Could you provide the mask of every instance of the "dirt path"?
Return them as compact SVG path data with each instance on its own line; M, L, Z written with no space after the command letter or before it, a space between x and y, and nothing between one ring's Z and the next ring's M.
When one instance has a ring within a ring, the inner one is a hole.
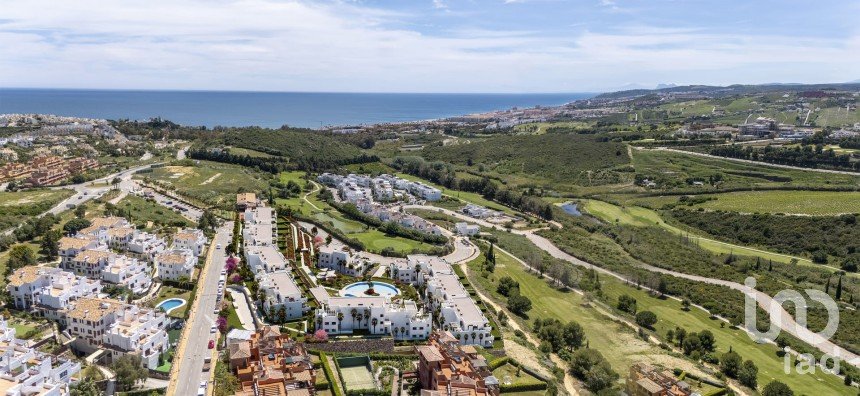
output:
M205 181L199 184L202 185L206 185L211 183L223 174L219 173L217 173Z
M308 201L308 196L311 194L318 192L320 189L320 187L316 182L308 180L314 186L314 190L311 191L305 194L304 193L303 200L306 202L312 207L316 210L321 211L322 209L318 207L309 200Z
M569 395L576 396L580 394L576 388L573 377L569 373L569 364L554 354L550 354L550 358L556 365L564 370L565 374L563 383L565 390ZM540 341L534 337L529 329L523 329L517 321L511 319L506 323L514 330L520 330L524 335L527 341L531 344L536 347L540 346ZM514 315L509 312L503 307L496 303L476 288L474 288L479 298L491 306L497 311L506 313L510 318ZM466 262L459 264L464 273L468 279L471 273Z

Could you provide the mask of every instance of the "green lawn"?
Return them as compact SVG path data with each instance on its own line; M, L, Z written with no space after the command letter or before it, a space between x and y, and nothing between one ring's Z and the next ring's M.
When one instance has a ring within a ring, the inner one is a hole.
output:
M836 215L848 213L860 213L860 192L801 191L745 191L711 195L717 200L708 201L695 206L715 210L731 211L745 213L780 213L825 216Z
M180 298L185 300L186 304L171 311L169 316L179 318L183 318L185 314L190 307L192 303L190 300L191 296L191 292L183 289L176 288L169 286L162 286L154 303L153 306L156 306L166 300L173 298Z
M506 378L510 379L512 385L527 384L543 383L543 381L511 364L507 363L493 370L493 374L503 385Z
M784 374L783 369L783 360L776 355L777 346L768 344L756 344L741 330L732 330L728 326L722 327L720 321L711 319L707 312L697 309L686 312L682 310L680 302L672 299L659 299L608 276L601 276L602 289L611 304L621 295L626 294L635 298L640 311L648 309L657 315L656 333L663 339L667 330L681 325L689 332L707 329L714 333L717 343L717 353L724 353L731 347L745 359L752 359L759 368L759 384L763 386L775 378L785 382L798 394L838 394L855 395L857 389L844 386L840 378L820 372L813 374ZM590 346L599 350L624 378L627 374L626 369L633 362L651 359L662 361L666 367L673 367L672 362L677 360L658 348L650 345L642 346L640 341L616 324L611 322L594 309L583 305L583 297L573 292L564 292L551 287L544 281L525 271L522 266L503 253L497 252L497 268L492 277L510 276L520 283L521 292L532 300L533 308L529 313L530 317L555 318L564 321L575 320L583 326ZM477 277L483 288L492 287L494 296L499 297L494 290L495 282L487 278ZM480 265L473 262L470 266Z
M822 267L812 263L809 259L766 251L704 238L666 223L657 212L646 208L635 206L627 206L623 207L602 201L594 200L583 200L582 210L608 223L620 223L638 227L659 226L672 233L688 235L697 241L700 248L719 254L733 253L739 255L755 257L760 257L765 260L771 260L786 263L790 263L792 259L797 259L799 264L814 266L818 268Z

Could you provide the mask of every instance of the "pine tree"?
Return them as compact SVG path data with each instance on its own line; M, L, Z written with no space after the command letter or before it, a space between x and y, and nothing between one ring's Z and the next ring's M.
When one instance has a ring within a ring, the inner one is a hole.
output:
M841 300L842 288L842 276L840 276L837 285L835 297L837 301Z

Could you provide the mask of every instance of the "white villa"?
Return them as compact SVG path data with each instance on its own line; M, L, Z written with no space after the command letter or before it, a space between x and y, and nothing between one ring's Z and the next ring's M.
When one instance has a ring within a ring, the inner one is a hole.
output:
M417 340L426 339L430 334L432 327L430 315L420 310L415 302L410 300L403 300L393 303L389 298L380 296L352 297L331 297L323 287L317 287L310 290L313 295L321 305L315 314L317 328L321 328L330 334L351 334L357 330L365 330L372 335L390 335L399 340L413 339Z
M7 396L60 396L68 394L68 386L73 376L81 371L81 364L75 361L41 352L28 346L29 342L18 339L15 328L9 326L5 318L0 317L0 390Z
M13 303L16 309L33 311L43 309L50 309L54 310L65 309L71 301L81 297L96 297L100 292L102 287L100 280L94 280L71 273L58 268L35 266L28 266L17 269L7 278L8 282L6 288L12 298Z
M76 300L63 313L62 323L74 338L72 348L87 355L102 350L111 361L125 354L132 353L141 356L145 367L153 369L158 366L159 355L168 349L168 337L164 329L167 323L167 317L163 312L120 302L116 300L84 297Z
M477 235L480 231L480 226L472 224L465 222L458 222L455 224L455 228L458 234L464 236L472 236Z
M277 247L269 245L264 246L248 246L245 251L247 263L252 271L255 275L263 273L278 271L287 269L288 263L287 259L282 254Z
M196 229L185 229L176 233L173 238L173 246L174 248L190 250L195 256L200 256L207 242L207 239L202 230Z
M198 260L190 250L184 249L172 249L155 255L155 264L158 271L158 276L162 279L178 280L183 277L189 280L192 278L195 266Z
M288 271L284 270L280 270L274 272L260 273L257 277L260 289L265 295L263 306L267 313L274 309L277 311L283 307L286 319L291 320L301 317L305 313L307 299L303 296L302 292Z
M318 250L318 267L323 268L331 269L346 275L357 277L361 277L370 265L366 259L355 257L348 251L327 246L321 246Z

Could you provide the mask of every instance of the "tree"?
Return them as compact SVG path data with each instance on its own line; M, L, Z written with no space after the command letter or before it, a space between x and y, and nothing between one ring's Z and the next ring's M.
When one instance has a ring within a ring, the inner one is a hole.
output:
M74 214L77 219L84 219L87 209L86 205L82 204L78 205L75 209Z
M837 301L841 300L842 290L842 278L841 274L838 280L835 296L835 298Z
M74 235L79 231L90 226L92 224L89 220L81 218L76 218L69 221L65 223L63 227L63 231L68 235Z
M124 390L131 390L137 382L144 380L148 377L148 370L143 367L141 357L137 355L129 354L125 354L116 359L111 366L111 367L116 374L116 380L119 387Z
M102 393L95 381L90 378L86 378L81 381L75 384L70 387L70 396L100 396Z
M720 369L727 377L732 378L737 378L742 362L741 356L735 352L730 351L723 354L720 359Z
M239 383L238 378L229 371L229 365L217 364L215 371L215 382L218 386L213 387L213 396L227 396L234 395L239 388Z
M743 364L738 372L738 379L741 384L748 387L752 389L756 389L757 385L757 379L758 369L754 362L750 360L746 360Z
M499 281L497 288L497 292L502 295L508 297L514 293L518 293L519 283L511 278L510 276L503 276Z
M588 389L594 392L598 392L604 389L610 388L619 377L619 374L614 371L609 363L604 360L592 367L585 375L585 384Z
M576 351L570 356L570 368L571 374L580 379L585 379L588 372L597 364L605 360L601 353L595 349L584 348Z
M52 230L47 232L43 235L42 240L40 246L44 255L48 258L49 261L56 259L59 253L59 240L61 236L59 231Z
M681 342L681 346L683 351L685 355L689 355L696 351L701 350L702 346L701 341L697 333L693 332L685 336Z
M636 299L626 294L619 296L617 303L617 308L622 311L632 314L636 314L637 310L637 303Z
M641 326L649 329L653 327L653 325L657 323L657 315L650 311L642 311L635 315L637 316L635 318L637 324Z
M794 392L785 384L781 382L775 380L767 384L763 389L760 396L793 396Z
M9 253L6 268L6 275L7 275L19 268L36 264L37 260L36 255L32 249L26 245L20 244L12 247Z
M708 330L704 330L699 333L699 337L703 350L707 352L711 352L714 351L716 345L714 336L712 332Z
M565 346L571 350L578 349L582 344L585 338L585 334L583 329L581 325L574 321L572 321L565 324L562 332Z
M517 293L511 295L508 299L507 304L508 309L514 313L522 316L532 308L532 303L530 299Z

